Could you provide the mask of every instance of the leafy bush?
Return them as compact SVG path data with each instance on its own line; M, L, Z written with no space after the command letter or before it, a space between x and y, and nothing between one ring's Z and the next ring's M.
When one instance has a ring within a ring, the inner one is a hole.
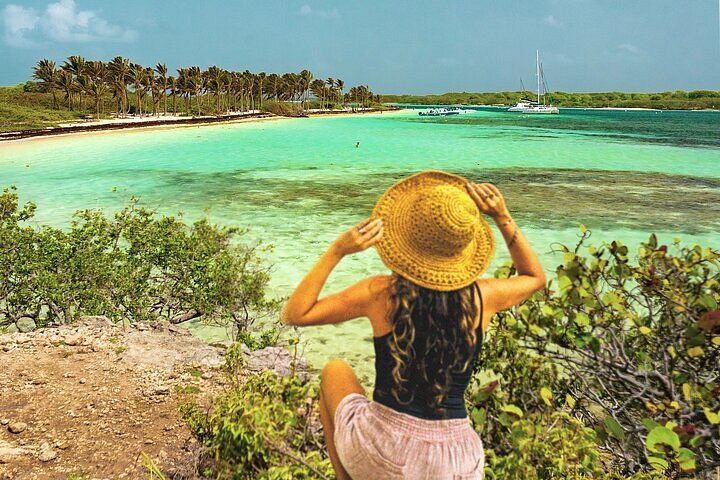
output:
M0 269L8 274L0 278L0 328L24 316L33 318L40 325L69 322L81 315L106 315L111 318L138 321L166 320L176 323L198 317L206 321L234 325L238 332L246 331L255 320L277 312L279 301L266 298L265 288L269 279L268 268L262 265L257 255L258 246L245 246L234 241L240 230L232 228L218 228L201 219L190 226L172 217L159 217L133 202L111 218L98 211L78 211L68 231L46 226L37 229L26 224L34 215L35 206L30 203L20 207L15 189L9 188L0 195Z
M304 110L301 104L293 102L267 101L263 103L263 111L275 114L275 115L290 116L299 116L304 115Z
M325 478L334 476L332 466L326 454L317 412L318 390L315 385L303 382L296 376L282 378L269 371L258 375L250 374L242 375L238 367L239 348L235 348L235 354L229 355L225 368L230 375L232 386L228 392L215 399L211 410L204 410L196 404L183 405L182 412L191 429L207 449L201 468L204 475L219 479L282 479Z
M653 470L671 477L693 474L708 475L720 465L720 393L719 379L720 319L720 252L695 245L688 247L676 240L672 248L658 244L655 235L640 246L636 263L629 258L628 248L618 242L588 247L589 257L577 254L590 234L582 226L583 238L574 250L561 246L565 261L557 268L557 286L551 285L511 311L501 313L484 347L480 365L490 371L476 375L477 384L469 395L474 420L485 427L486 441L501 455L514 455L514 438L508 438L508 415L514 411L550 414L553 409L563 409L595 432L602 460L624 475ZM495 276L507 276L512 270L504 266ZM559 455L565 455L564 450L554 450Z

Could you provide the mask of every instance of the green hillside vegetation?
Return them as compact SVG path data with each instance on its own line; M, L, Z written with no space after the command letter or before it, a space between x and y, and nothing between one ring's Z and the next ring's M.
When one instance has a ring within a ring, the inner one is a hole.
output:
M54 60L41 59L34 68L32 80L14 87L0 87L0 131L14 131L51 127L63 122L81 119L120 117L131 115L164 115L169 114L186 116L219 115L260 110L283 114L300 114L307 109L318 108L327 109L349 105L365 107L378 103L379 98L365 84L347 88L343 80L334 78L318 79L307 68L298 73L289 72L281 74L229 71L214 65L205 70L195 66L177 69L177 75L171 75L166 65L159 63L153 67L141 65L119 56L108 62L87 59L75 55L67 58L58 69Z
M610 92L590 93L551 92L546 95L545 102L562 107L587 107L598 108L603 107L626 108L681 109L720 109L720 91L698 90L687 92L678 90L673 92L643 93ZM535 99L535 93L528 91L515 91L513 92L487 92L481 93L451 92L440 95L381 95L382 102L387 103L431 105L511 105L523 98Z
M581 241L573 247L556 246L562 258L549 285L524 303L495 317L465 399L471 420L485 442L487 479L607 479L709 478L720 465L720 306L720 251L675 241L670 245L659 244L654 234L634 252L617 242L588 245L589 232L580 225ZM68 230L33 225L34 205L20 205L17 192L11 188L0 194L0 269L11 274L0 278L0 330L29 315L39 327L71 322L80 315L106 315L117 321L168 321L176 323L193 318L230 327L238 339L252 349L281 341L297 355L298 343L291 330L278 335L278 301L267 296L270 268L262 262L262 250L234 240L242 231L217 227L202 219L190 226L173 217L160 217L133 204L111 217L97 211L79 211ZM243 369L240 344L235 344L225 355L230 387L210 404L196 402L189 391L181 410L204 449L198 472L209 479L333 478L317 417L317 376L308 382L296 377L281 380L273 374L253 375ZM495 271L496 278L514 274L510 264Z

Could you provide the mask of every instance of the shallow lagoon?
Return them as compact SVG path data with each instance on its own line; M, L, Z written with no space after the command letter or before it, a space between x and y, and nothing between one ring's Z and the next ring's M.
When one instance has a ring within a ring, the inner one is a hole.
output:
M397 179L422 169L444 169L477 181L494 181L504 193L512 211L551 272L554 267L553 243L575 243L580 222L592 230L594 242L617 239L635 245L654 231L664 243L674 238L720 247L720 114L715 112L631 112L564 109L559 116L523 116L484 108L468 115L436 118L418 117L415 111L355 116L267 121L254 123L106 133L42 139L0 145L0 185L16 184L23 199L38 203L37 223L67 224L73 211L87 207L115 210L135 195L144 204L168 215L181 211L189 222L205 214L215 223L248 227L247 241L261 239L275 246L266 258L274 265L272 287L276 294L286 296L336 235L368 215L377 197ZM359 366L366 382L370 380L372 349L370 328L363 319L340 325L302 330L304 353L316 367L330 357L344 357ZM340 289L365 276L385 271L374 250L345 260L330 279L328 290ZM509 258L501 246L490 270ZM197 333L210 339L223 333L199 327Z

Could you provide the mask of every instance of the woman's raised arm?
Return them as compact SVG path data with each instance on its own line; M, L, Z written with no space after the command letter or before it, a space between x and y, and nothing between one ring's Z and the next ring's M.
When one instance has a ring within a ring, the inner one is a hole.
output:
M378 219L372 222L368 219L339 236L300 283L288 300L280 318L285 324L303 326L335 323L367 315L365 309L369 301L375 293L371 286L372 278L364 280L341 292L318 300L319 295L331 272L344 256L362 251L376 244L382 237L383 230L382 221Z
M526 238L512 218L505 204L504 198L498 189L493 184L486 183L482 184L468 184L468 191L482 213L489 215L495 222L503 236L514 265L517 271L517 276L506 279L484 279L480 281L486 302L484 306L490 315L518 304L528 298L531 294L545 286L546 278L541 263Z

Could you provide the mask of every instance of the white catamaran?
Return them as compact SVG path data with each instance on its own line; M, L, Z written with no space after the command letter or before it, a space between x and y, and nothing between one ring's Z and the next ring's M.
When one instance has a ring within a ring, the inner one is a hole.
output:
M536 65L537 87L537 102L530 103L523 101L519 102L508 109L509 112L516 112L532 114L558 114L559 110L556 106L541 104L541 95L543 99L546 92L546 88L544 80L544 76L539 59L539 50L536 51Z

